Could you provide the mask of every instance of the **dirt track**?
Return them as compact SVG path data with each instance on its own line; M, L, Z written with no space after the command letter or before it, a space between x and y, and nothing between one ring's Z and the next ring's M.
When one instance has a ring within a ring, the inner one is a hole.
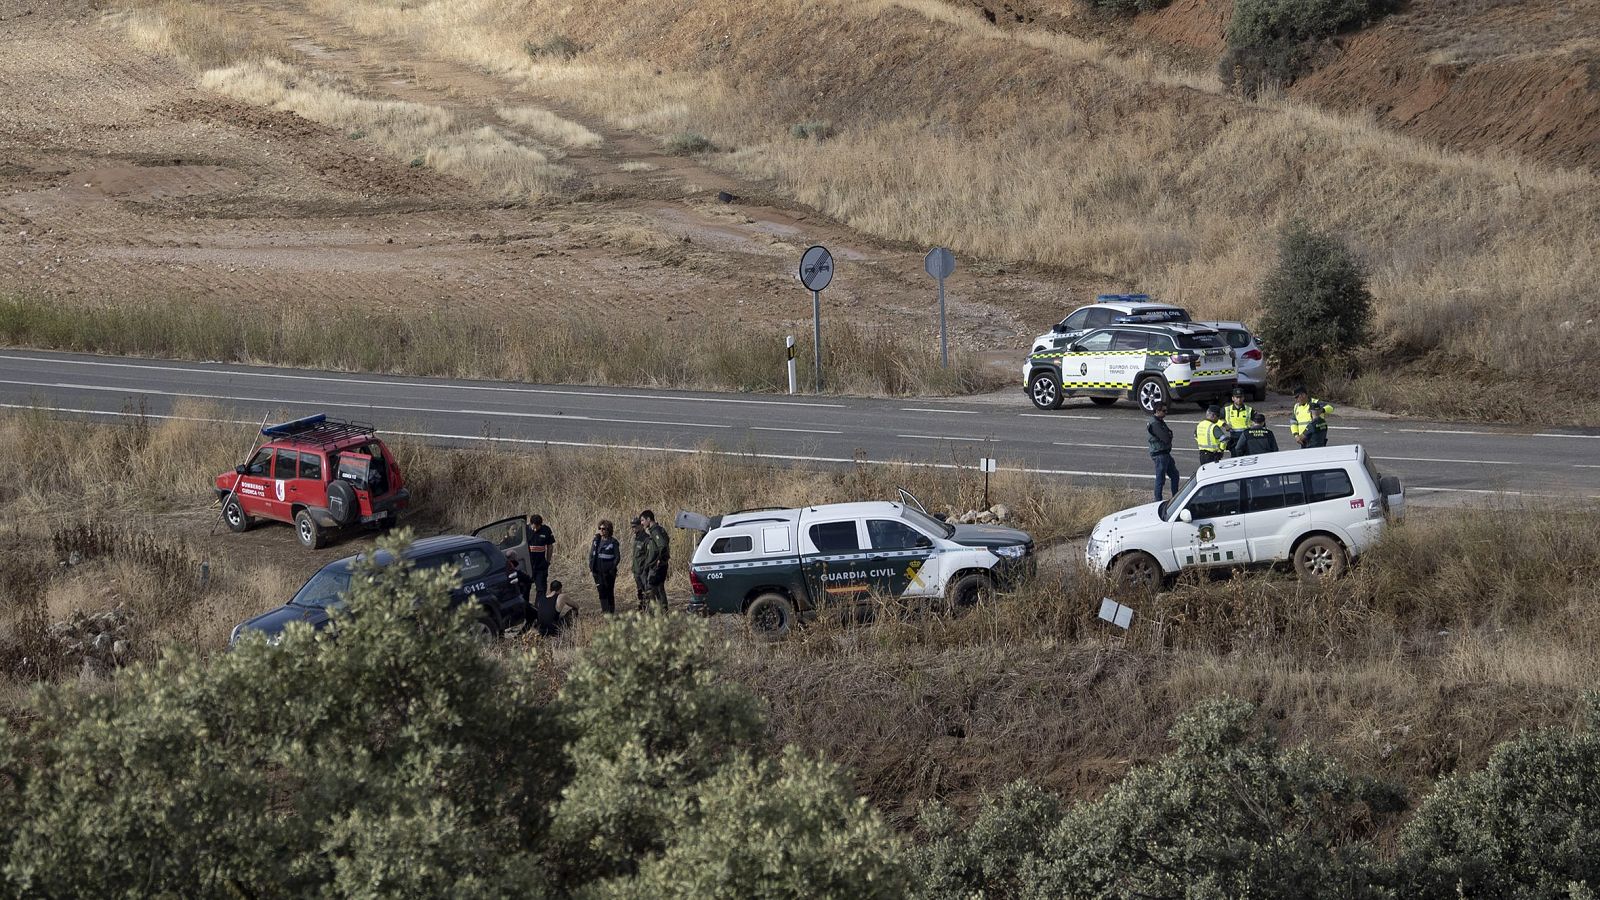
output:
M494 111L504 104L545 108L603 135L599 148L569 150L559 163L575 173L559 199L532 205L503 203L456 179L387 155L370 141L282 112L206 93L180 63L136 51L113 20L84 4L20 14L26 7L7 0L0 26L8 50L0 62L0 292L120 305L158 297L310 310L336 303L379 309L475 308L524 315L664 322L696 316L718 324L809 323L811 302L792 275L799 255L811 243L827 243L841 262L840 277L824 296L825 312L859 323L934 332L932 283L921 270L922 248L889 246L686 157L667 154L655 140L609 128L551 100L461 65L423 57L416 48L360 37L288 0L253 5L246 14L297 54L295 64L337 77L367 98L413 100L447 108L460 122L508 128ZM953 338L972 350L1012 349L1083 296L1053 275L964 261L951 283Z

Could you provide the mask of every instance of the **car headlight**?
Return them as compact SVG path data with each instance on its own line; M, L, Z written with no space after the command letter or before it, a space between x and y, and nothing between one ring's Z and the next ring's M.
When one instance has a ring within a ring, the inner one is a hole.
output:
M1019 559L1025 555L1026 549L1024 545L1013 545L993 548L993 552L1000 557L1010 559Z
M266 639L269 646L276 646L284 640L285 636L285 632L281 630L270 635Z
M1098 540L1091 538L1086 542L1085 549L1086 556L1093 557L1097 555L1101 548L1101 544Z

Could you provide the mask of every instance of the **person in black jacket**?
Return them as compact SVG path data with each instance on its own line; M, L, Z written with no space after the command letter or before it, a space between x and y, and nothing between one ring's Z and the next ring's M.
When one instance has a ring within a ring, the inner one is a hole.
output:
M1154 405L1153 410L1147 425L1147 440L1155 471L1154 498L1158 502L1162 500L1164 478L1169 478L1174 496L1178 493L1180 476L1172 454L1173 432L1164 420L1168 408L1164 402L1159 402Z
M600 520L591 545L589 564L601 609L604 614L615 614L614 586L618 571L620 558L620 545L613 535L613 523L609 520Z
M1238 456L1249 456L1279 451L1275 436L1267 426L1265 414L1257 412L1253 415L1251 427L1237 434L1234 446Z

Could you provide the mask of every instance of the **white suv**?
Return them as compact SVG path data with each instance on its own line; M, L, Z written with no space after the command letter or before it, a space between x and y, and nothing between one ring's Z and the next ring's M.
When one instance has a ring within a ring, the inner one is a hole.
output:
M1350 561L1373 544L1389 520L1402 515L1405 494L1397 476L1382 476L1361 446L1353 445L1290 451L1229 459L1204 465L1173 500L1139 506L1107 516L1096 525L1086 548L1087 563L1094 571L1107 573L1118 588L1149 591L1186 569L1271 564L1291 560L1300 577L1311 582L1339 577Z
M1032 342L1033 352L1043 351L1059 340L1072 337L1096 328L1117 324L1155 324L1189 322L1190 317L1186 310L1180 307L1152 301L1147 294L1102 294L1097 296L1096 303L1080 307L1069 314L1047 332L1036 337Z

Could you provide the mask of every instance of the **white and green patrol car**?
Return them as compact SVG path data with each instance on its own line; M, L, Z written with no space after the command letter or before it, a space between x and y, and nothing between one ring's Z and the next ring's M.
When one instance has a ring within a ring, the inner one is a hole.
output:
M972 604L997 589L1006 589L1035 567L1033 540L1027 533L1003 526L950 524L930 516L917 506L894 502L857 502L792 509L749 510L702 520L707 532L697 546L689 570L695 598L690 607L696 612L745 614L755 631L776 637L826 607L888 597L925 598L932 609L955 609Z
M1128 323L1092 330L1078 335L1062 336L1047 345L1037 345L1023 365L1024 389L1035 406L1045 410L1056 410L1067 397L1086 396L1099 405L1110 405L1123 398L1133 400L1148 413L1159 401L1192 400L1202 406L1225 401L1237 380L1233 351L1220 333L1209 327L1187 323L1149 324Z

